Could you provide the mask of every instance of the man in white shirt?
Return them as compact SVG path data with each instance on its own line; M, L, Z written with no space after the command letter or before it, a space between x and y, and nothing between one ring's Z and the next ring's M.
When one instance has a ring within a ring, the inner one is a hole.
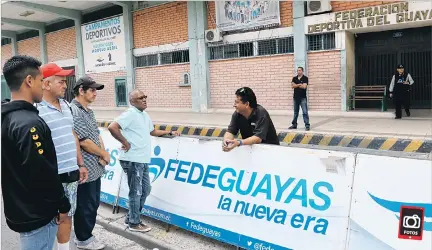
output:
M175 131L170 131L156 130L149 115L144 111L147 107L146 101L147 97L141 90L134 90L129 95L129 99L131 107L119 116L114 122L109 125L108 129L114 138L118 140L122 145L122 150L119 157L120 163L123 169L127 174L129 190L129 211L125 223L129 226L129 230L137 232L147 232L152 229L141 222L140 217L141 211L145 203L147 197L150 193L151 189L149 173L149 166L151 155L151 136L173 135L177 136L181 134Z

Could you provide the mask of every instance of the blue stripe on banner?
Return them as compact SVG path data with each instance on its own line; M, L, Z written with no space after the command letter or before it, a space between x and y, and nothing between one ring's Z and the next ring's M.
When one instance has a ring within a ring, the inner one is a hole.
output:
M108 193L102 192L101 191L100 200L100 201L107 204L114 205L116 198L117 197Z
M244 235L213 226L205 223L190 219L174 214L151 207L145 205L142 214L153 218L185 229L202 235L246 249L250 249L253 250L258 249L281 250L293 250L288 248L277 245L254 238ZM118 203L119 206L128 209L128 200L120 197Z

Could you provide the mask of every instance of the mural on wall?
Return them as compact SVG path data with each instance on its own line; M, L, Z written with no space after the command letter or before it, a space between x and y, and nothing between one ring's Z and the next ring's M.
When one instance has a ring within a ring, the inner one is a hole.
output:
M216 17L217 27L224 31L228 31L252 28L268 25L280 24L280 18L279 1L259 1L254 0L250 1L216 1Z

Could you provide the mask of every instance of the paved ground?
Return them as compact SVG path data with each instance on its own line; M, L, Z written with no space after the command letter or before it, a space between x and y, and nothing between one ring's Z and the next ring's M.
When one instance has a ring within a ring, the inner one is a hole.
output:
M104 250L121 250L125 249L130 250L147 250L147 249L134 242L119 235L109 232L99 225L97 225L94 231L94 235L103 242L107 242L108 246ZM19 239L19 235L9 229L6 223L3 212L3 206L2 208L1 219L2 223L1 234L1 248L9 250L20 250ZM76 246L73 244L71 244L71 250L77 250ZM56 245L53 249L57 249Z
M391 111L385 112L310 112L311 129L310 133L332 134L356 136L371 136L392 137L404 139L432 140L432 110L413 110L410 118L405 117L401 120L395 120ZM152 118L155 124L212 127L221 127L226 128L229 123L232 111L226 111L215 113L170 112L166 111L157 111L149 109L148 112ZM286 131L290 125L292 118L291 114L276 111L270 114L278 132ZM121 113L123 109L111 109L95 108L96 118L100 121L111 121ZM300 114L298 132L304 131L304 127L301 115Z
M191 232L174 226L171 226L167 233L167 224L153 219L151 218L142 216L142 221L153 229L149 232L144 234L131 232L124 227L124 220L127 211L121 208L118 214L112 214L112 207L105 204L101 204L98 214L98 222L105 225L109 230L114 231L123 236L132 239L136 242L142 242L151 249L156 248L160 250L234 250L238 249L234 246L223 243Z

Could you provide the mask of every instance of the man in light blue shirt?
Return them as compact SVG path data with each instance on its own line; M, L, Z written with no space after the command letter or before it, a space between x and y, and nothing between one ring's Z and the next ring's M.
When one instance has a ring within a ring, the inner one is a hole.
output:
M147 97L141 90L134 90L129 95L129 99L131 107L119 116L114 122L109 125L108 129L113 137L119 141L122 145L122 151L119 157L121 165L128 177L129 195L129 211L125 222L131 231L140 232L149 232L151 228L143 224L140 219L140 215L146 199L150 193L151 189L148 164L150 163L151 153L151 136L174 135L176 136L181 135L176 131L170 131L156 130L149 115L144 111L147 107L146 101Z

